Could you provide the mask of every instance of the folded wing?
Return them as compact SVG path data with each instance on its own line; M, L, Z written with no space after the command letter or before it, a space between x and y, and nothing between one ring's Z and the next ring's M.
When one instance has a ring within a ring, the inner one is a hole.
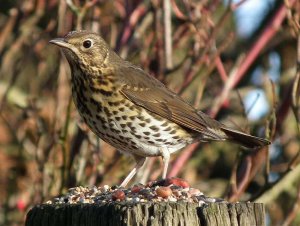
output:
M126 74L126 76L119 77L120 80L124 85L121 90L122 94L131 101L147 110L170 120L182 126L200 133L203 140L226 140L228 139L237 142L246 147L253 148L267 145L271 143L264 139L252 136L236 130L232 129L213 119L201 111L198 111L180 97L171 91L160 82L146 73L141 69L133 65L129 64L124 66L120 66L118 69L117 75L122 75ZM130 86L124 84L126 84L133 84Z

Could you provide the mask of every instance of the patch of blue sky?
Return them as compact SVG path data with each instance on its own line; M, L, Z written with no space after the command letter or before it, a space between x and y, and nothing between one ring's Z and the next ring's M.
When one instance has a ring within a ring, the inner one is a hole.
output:
M260 119L266 115L269 111L269 104L264 92L262 89L256 89L248 92L246 96L244 97L243 101L247 114L248 119L251 121L255 121Z
M248 0L243 3L236 9L234 13L237 26L237 32L240 37L246 38L252 35L253 33L260 25L265 16L274 5L275 1L276 0ZM233 3L237 3L241 1L242 0L233 0ZM227 2L229 1L225 1L225 3Z
M270 52L269 57L269 64L270 66L268 72L269 76L272 81L276 83L278 82L280 78L280 74L281 62L280 55L276 52L272 51L274 52Z
M270 106L263 90L261 89L255 89L248 92L243 101L247 112L248 111L249 111L248 115L248 119L253 121L258 120L266 115L269 111ZM269 63L269 67L266 71L268 78L272 80L275 84L279 81L280 75L280 71L281 63L279 54L276 52L270 52L268 57ZM251 77L251 82L257 86L261 86L264 81L264 71L262 67L263 66L257 66L253 71Z
M281 62L279 54L276 52L274 51L269 53L268 58L269 67L268 68L265 72L262 67L263 66L257 66L253 71L251 77L251 82L255 85L260 86L264 82L263 75L265 73L267 73L268 77L275 83L276 83L279 81L280 77L280 72Z

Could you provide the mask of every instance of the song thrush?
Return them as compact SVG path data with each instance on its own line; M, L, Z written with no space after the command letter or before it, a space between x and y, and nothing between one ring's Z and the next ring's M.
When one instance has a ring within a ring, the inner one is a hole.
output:
M75 104L82 118L94 133L102 139L116 148L132 155L136 161L136 166L120 185L125 187L142 165L147 157L154 156L161 156L164 163L162 178L166 177L170 154L181 149L187 145L197 141L218 141L231 140L249 148L255 148L270 144L267 140L249 135L239 131L232 129L213 119L204 113L196 109L143 70L118 56L98 34L86 31L72 31L63 38L54 39L49 42L59 46L69 63L71 70L72 93Z

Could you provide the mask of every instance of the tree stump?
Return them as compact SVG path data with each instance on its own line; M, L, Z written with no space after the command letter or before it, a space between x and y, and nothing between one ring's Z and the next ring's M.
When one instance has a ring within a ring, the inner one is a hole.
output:
M156 203L152 202L142 203L129 203L125 201L106 203L99 204L95 203L91 204L45 204L36 206L31 209L27 215L26 222L26 226L107 226L132 226L136 225L159 226L161 225L166 226L191 226L195 225L208 226L265 226L264 213L264 205L260 203L208 203L204 203L199 207L199 203L191 203L182 201L174 202L162 202Z

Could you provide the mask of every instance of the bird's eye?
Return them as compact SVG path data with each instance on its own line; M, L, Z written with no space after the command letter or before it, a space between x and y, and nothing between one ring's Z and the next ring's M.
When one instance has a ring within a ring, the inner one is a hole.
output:
M92 47L93 43L90 39L88 39L83 42L83 47L87 49L91 47Z

